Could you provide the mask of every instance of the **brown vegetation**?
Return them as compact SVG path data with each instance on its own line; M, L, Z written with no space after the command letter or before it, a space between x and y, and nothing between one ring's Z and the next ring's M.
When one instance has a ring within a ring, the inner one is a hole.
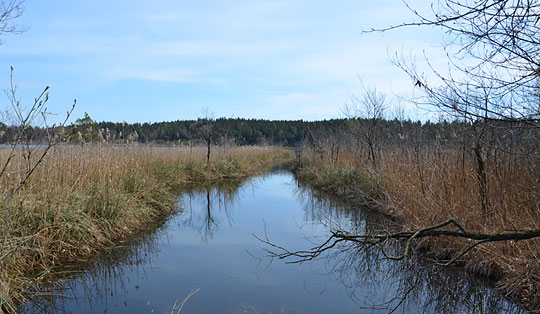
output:
M267 170L276 163L288 159L291 153L279 149L256 147L224 149L216 148L213 158L207 164L205 148L131 147L87 146L81 147L75 146L54 146L23 187L0 204L0 265L0 304L3 311L14 312L16 302L24 302L24 295L39 283L53 275L61 265L91 258L129 239L142 232L150 230L173 210L173 193L175 188L188 183L211 182L227 179L240 179ZM0 177L2 195L9 194L15 184L27 174L27 161L19 154L15 154L4 175ZM10 153L7 148L0 150L0 159L5 160ZM39 150L48 147L37 147L33 158L40 157Z
M379 152L378 167L374 170L369 161L369 151L365 151L359 163L358 152L342 151L337 160L330 152L306 158L295 171L300 180L318 188L348 197L367 201L383 212L395 217L404 230L416 230L440 224L451 219L459 223L467 232L491 235L540 231L540 194L540 183L538 163L519 158L486 158L484 164L486 195L482 195L475 154L466 154L458 149L445 149L435 146L428 149L389 149ZM441 260L452 261L462 265L472 272L497 279L499 286L505 293L532 308L538 308L540 291L540 238L525 240L481 243L456 260L452 259L473 243L472 239L444 236L418 238L416 245ZM445 225L445 230L457 230L451 226Z

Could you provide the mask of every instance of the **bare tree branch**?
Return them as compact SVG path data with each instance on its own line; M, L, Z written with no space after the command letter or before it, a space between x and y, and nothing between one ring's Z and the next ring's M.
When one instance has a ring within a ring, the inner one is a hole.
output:
M466 247L460 252L455 255L452 259L441 264L446 266L456 262L476 247L487 242L494 242L514 240L525 240L540 237L540 230L529 230L499 233L495 234L478 233L467 231L456 219L450 219L442 223L411 231L405 231L389 233L369 234L352 234L345 231L331 231L331 236L323 243L307 250L291 251L270 241L267 235L264 239L254 235L258 240L268 245L273 249L266 249L269 257L282 259L295 258L287 263L300 263L311 260L317 257L341 243L347 242L354 242L368 247L375 246L380 248L386 259L396 260L400 260L404 259L410 255L410 248L413 240L428 237L454 237L472 240L474 241ZM397 256L388 254L385 247L388 241L391 240L405 240L405 245L402 254ZM453 226L456 230L451 230L444 228L448 226Z
M403 23L363 32L386 32L400 28L417 27L438 27L446 33L446 39L443 45L449 64L449 73L445 74L433 68L426 56L426 63L438 81L433 83L417 71L413 60L395 58L394 63L410 76L415 86L422 88L426 95L425 102L449 114L476 119L487 119L520 122L536 127L540 127L540 106L539 102L540 72L540 1L536 0L439 0L432 2L430 12L419 12L406 1L404 3L407 9L415 15L416 21ZM464 102L459 95L474 101ZM483 94L487 86L490 90L488 95Z
M24 11L24 0L0 0L0 36L10 33L18 34L24 32L26 29L17 25L13 23L13 19L14 20L22 15Z

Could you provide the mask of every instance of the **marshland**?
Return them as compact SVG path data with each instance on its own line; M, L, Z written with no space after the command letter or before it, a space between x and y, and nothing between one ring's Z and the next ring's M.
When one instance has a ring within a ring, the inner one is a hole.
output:
M144 147L107 147L90 145L86 147L70 146L57 146L50 150L45 158L22 189L3 201L2 208L2 272L2 308L7 311L14 310L16 303L25 300L25 293L32 290L36 284L55 275L55 267L82 261L97 256L144 232L151 232L157 223L172 213L174 191L187 184L199 184L224 180L241 180L247 177L270 169L275 163L285 160L290 154L286 151L270 148L234 148L207 163L204 149ZM3 195L10 194L14 184L23 180L27 173L25 160L17 154L11 161L3 177ZM5 161L11 151L5 147L2 152ZM33 148L35 154L46 148L38 146Z
M56 0L38 4L20 0L0 0L0 80L5 92L0 114L0 309L6 313L158 312L163 313L372 313L519 313L540 311L540 64L539 1L405 1L400 4L264 2L247 5L238 1L207 6L163 2L159 6L129 2L66 3Z
M374 151L356 137L374 122L368 119L341 119L323 122L292 122L298 133L288 139L301 138L291 149L272 146L241 146L225 144L246 137L241 130L258 130L259 140L284 145L271 134L286 134L287 122L243 121L241 129L233 127L237 121L224 119L219 122L183 121L168 123L170 131L188 125L212 126L211 147L189 136L174 145L162 146L119 140L115 143L93 141L67 144L64 136L55 137L61 142L38 145L19 145L3 148L4 161L12 154L3 179L3 195L12 195L4 200L2 273L4 311L74 311L83 304L84 311L95 311L97 304L85 303L89 293L106 294L119 288L124 294L146 292L137 300L109 298L92 302L133 312L144 298L163 311L192 290L215 297L218 287L242 288L269 295L273 278L294 270L296 262L303 265L296 275L280 279L278 287L292 289L288 293L309 306L286 299L278 305L242 291L229 295L238 303L222 300L230 310L267 311L278 310L324 312L310 296L298 292L292 283L299 281L317 286L325 303L325 293L346 297L332 308L351 313L363 308L387 311L395 308L410 312L461 309L465 311L520 311L536 309L538 283L534 261L539 242L533 238L520 237L537 231L538 170L531 157L515 156L511 147L521 141L521 147L534 147L535 130L518 128L509 138L493 133L486 144L506 148L485 156L484 169L489 192L481 195L477 157L470 149L474 139L467 136L473 126L466 123L422 123L394 120L378 120ZM465 235L430 234L413 239L391 237L401 231L420 230L453 219L459 222L459 227L444 226L434 231L454 231L464 227ZM178 286L179 295L165 299L137 286L162 284ZM171 263L196 275L188 285L180 284L184 272L155 271ZM374 279L369 291L377 297L373 302L356 286L367 276ZM184 309L210 313L216 309L201 305L194 295ZM447 279L469 287L458 295L445 293ZM234 284L220 277L247 276L262 282ZM475 235L509 235L505 241L476 240ZM446 297L433 304L433 292L422 286L435 285ZM25 178L37 161L41 161L23 187L12 193ZM115 135L115 128L105 129L94 123L93 129ZM148 275L133 279L133 265ZM153 252L151 260L139 257L145 249ZM119 273L115 278L99 277L108 272ZM143 127L118 124L118 129ZM56 296L73 293L75 297L65 299ZM243 265L240 272L229 264ZM126 284L125 280L137 280L138 284ZM194 263L203 265L190 270ZM362 235L362 242L352 235ZM133 130L144 135L144 129ZM396 280L402 284L387 284Z

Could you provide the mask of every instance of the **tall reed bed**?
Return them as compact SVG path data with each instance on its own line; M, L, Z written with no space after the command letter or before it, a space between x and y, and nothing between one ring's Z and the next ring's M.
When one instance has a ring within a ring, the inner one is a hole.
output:
M215 148L213 158L207 164L205 148L193 147L180 148L129 146L116 147L102 146L57 146L52 149L26 183L23 188L0 204L0 267L0 304L3 311L14 312L16 302L23 302L25 294L44 279L50 277L61 265L91 258L131 238L139 233L150 230L173 210L173 194L175 188L185 184L211 182L226 179L241 179L267 170L277 163L291 157L289 152L271 147L257 147ZM5 173L0 179L0 194L7 195L28 171L28 162L17 153ZM0 160L5 160L10 152L6 149L0 149ZM36 147L33 155L38 157L40 148Z
M359 196L363 199L369 199L382 211L395 217L404 229L419 229L456 218L469 232L493 234L516 231L540 230L540 170L537 163L515 158L487 158L485 168L487 191L485 199L481 196L476 159L457 149L393 149L379 151L377 167L373 167L366 156L354 151L343 151L337 157L329 152L320 151L316 154L308 154L296 172L299 177L320 188L349 197ZM540 239L522 241L491 242L477 246L461 260L464 266L473 272L497 279L502 290L522 302L537 307L540 303ZM430 254L446 259L471 244L471 240L447 237L440 237L435 239L423 240L422 247L431 249ZM487 207L482 206L483 202L487 203Z

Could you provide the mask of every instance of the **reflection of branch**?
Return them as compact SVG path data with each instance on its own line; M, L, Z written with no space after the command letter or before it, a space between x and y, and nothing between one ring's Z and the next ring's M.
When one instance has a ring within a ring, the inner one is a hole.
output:
M266 235L264 240L256 236L258 240L278 250L278 252L267 250L271 258L275 257L282 259L293 257L298 258L288 263L300 263L305 261L312 260L341 242L350 241L369 246L376 246L380 248L386 259L397 260L401 260L405 258L409 255L410 245L414 239L429 237L435 237L446 236L476 240L443 265L450 265L477 246L487 242L493 242L513 240L522 240L540 237L540 230L508 232L497 234L474 233L468 231L454 219L450 219L442 223L413 231L407 231L384 234L351 234L344 231L331 231L332 235L323 243L308 250L294 251L290 251L282 247L271 242ZM385 251L384 246L390 239L401 240L406 240L405 248L402 254L397 256L390 255ZM450 225L455 226L458 230L441 229Z
M264 249L269 255L270 258L276 257L280 259L283 259L291 257L296 257L300 259L292 261L286 263L300 263L305 261L312 260L326 251L336 246L340 242L348 240L346 239L335 239L333 242L332 240L337 237L334 234L329 238L322 244L312 248L308 250L294 251L290 251L283 247L271 242L267 236L263 239L257 236L258 235L253 235L256 239L282 252L280 254L268 249Z

